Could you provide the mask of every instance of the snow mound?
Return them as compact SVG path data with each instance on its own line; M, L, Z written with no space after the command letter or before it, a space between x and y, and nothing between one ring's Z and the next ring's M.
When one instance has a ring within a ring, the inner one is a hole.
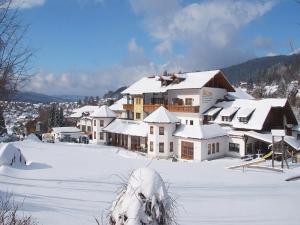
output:
M37 142L41 142L41 141L35 134L31 134L27 136L26 140L29 140Z
M3 145L1 149L0 150L0 166L4 165L17 166L26 165L26 160L22 153L21 154L21 150L16 147L12 144L10 143L6 143L8 144Z
M128 183L121 191L113 205L109 217L109 225L119 225L124 224L128 225L145 224L145 225L172 224L173 213L172 212L172 202L170 197L167 192L164 182L159 174L151 168L141 168L134 171L131 175Z

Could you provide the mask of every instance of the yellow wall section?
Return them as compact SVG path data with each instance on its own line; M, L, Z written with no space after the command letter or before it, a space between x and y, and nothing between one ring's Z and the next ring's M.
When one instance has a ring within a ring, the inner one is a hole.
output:
M143 97L134 97L134 120L143 120ZM136 117L136 113L140 113L141 115L140 119L137 119Z

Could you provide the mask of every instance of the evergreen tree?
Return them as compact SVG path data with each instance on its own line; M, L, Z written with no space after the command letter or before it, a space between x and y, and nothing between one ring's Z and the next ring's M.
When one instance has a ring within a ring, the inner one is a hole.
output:
M63 125L64 127L64 118L63 109L64 108L60 107L58 115L58 126L62 127Z
M6 132L5 120L3 114L3 112L0 108L0 134L2 134Z
M81 106L82 104L82 100L80 98L78 101L78 105Z

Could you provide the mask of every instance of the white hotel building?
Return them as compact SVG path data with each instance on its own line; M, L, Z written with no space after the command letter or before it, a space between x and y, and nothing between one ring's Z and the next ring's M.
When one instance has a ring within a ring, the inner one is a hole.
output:
M167 158L174 157L186 160L209 160L226 156L233 156L238 157L259 152L263 153L268 151L268 145L272 142L271 129L286 129L285 143L287 147L294 151L300 151L300 146L297 121L287 99L255 99L251 96L236 89L229 83L220 70L178 74L170 76L155 76L142 78L123 91L124 98L115 104L125 103L122 108L114 106L110 107L102 106L89 115L93 123L92 130L94 142L123 147L130 150L143 152L154 158Z

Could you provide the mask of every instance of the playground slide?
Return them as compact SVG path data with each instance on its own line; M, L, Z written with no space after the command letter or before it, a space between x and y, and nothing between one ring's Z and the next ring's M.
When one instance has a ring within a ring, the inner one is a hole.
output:
M300 180L300 175L295 175L297 176L288 177L290 178L285 179L285 181L291 181Z
M262 157L262 159L266 159L272 155L273 153L273 151L270 151L269 153Z

